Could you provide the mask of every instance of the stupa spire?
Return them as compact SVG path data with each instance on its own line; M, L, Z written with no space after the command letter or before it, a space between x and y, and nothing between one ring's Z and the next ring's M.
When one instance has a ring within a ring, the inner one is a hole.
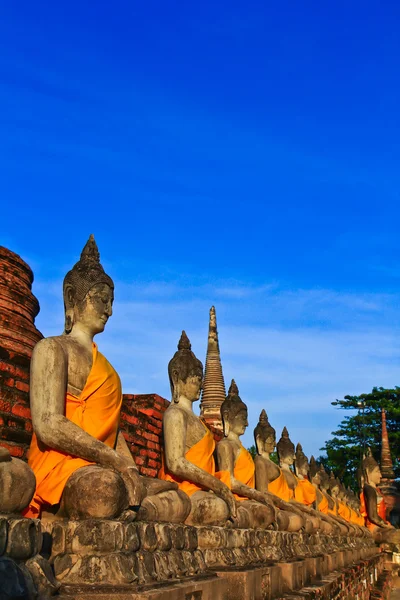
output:
M391 455L387 428L386 415L386 411L382 407L381 411L382 427L381 458L381 467L382 477L385 479L394 479L395 477Z
M226 397L226 393L221 361L217 328L215 307L213 305L210 310L209 325L208 342L206 359L205 372L200 409L201 409L201 416L204 421L222 431L222 424L220 412L221 406Z

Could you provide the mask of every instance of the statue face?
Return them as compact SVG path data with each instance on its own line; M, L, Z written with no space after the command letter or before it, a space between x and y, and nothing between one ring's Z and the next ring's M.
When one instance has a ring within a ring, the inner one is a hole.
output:
M319 472L317 472L312 478L312 482L317 485L320 485L321 483L321 478Z
M290 466L293 465L295 459L295 455L293 454L288 454L281 457L281 462Z
M81 304L74 307L74 324L79 324L93 335L103 332L108 319L112 314L112 306L114 298L114 293L109 285L101 283L94 286L89 291Z
M189 400L193 402L199 400L201 392L202 386L202 377L199 375L193 375L186 378L185 382L179 379L177 380L176 387L176 391L179 396L183 396Z
M257 436L257 445L259 453L260 454L264 452L269 454L273 452L274 452L276 444L276 437L272 435L264 439L259 436Z
M232 422L230 422L230 430L237 434L238 436L243 435L248 425L248 415L247 410L242 409L234 418Z
M379 466L376 466L372 471L368 471L368 479L370 483L374 483L375 485L379 485L381 481L382 477L381 472Z

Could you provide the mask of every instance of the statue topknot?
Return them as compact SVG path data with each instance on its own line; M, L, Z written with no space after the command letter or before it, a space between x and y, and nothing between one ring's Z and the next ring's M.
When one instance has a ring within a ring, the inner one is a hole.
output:
M66 275L63 284L63 289L65 313L65 332L68 333L72 330L72 316L71 312L76 304L81 303L84 299L89 291L97 284L106 284L112 289L114 289L114 284L112 279L105 273L104 269L100 263L100 254L95 240L93 234L91 234L81 253L80 259Z
M275 429L270 425L266 411L263 408L260 414L259 421L257 425L254 430L254 438L257 447L257 440L258 436L261 440L265 441L270 438L275 439L276 435Z
M169 363L168 368L168 372L170 381L171 391L174 402L178 402L174 381L174 372L177 372L178 378L182 381L186 382L189 377L194 376L203 377L203 366L201 362L192 351L190 341L185 331L182 332L178 345L178 349Z
M224 423L224 430L226 433L227 429L225 426L226 422L234 419L240 412L244 410L247 412L247 408L246 404L242 401L239 394L238 386L233 378L228 392L228 395L222 404L220 410L222 419Z

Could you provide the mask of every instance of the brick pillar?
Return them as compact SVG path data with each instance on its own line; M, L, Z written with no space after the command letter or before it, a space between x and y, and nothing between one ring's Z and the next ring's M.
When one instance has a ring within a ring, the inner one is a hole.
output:
M395 482L395 476L393 468L393 462L391 456L389 440L387 428L386 412L382 407L381 411L382 427L381 461L381 466L382 480L380 486L380 488L385 498L385 502L387 507L386 518L389 519L390 514L399 501L399 494Z
M0 246L0 445L7 447L12 455L25 458L30 441L32 429L29 406L29 375L30 363L33 347L44 336L35 328L34 321L39 311L39 303L31 291L33 279L33 274L30 268L18 255L5 248Z

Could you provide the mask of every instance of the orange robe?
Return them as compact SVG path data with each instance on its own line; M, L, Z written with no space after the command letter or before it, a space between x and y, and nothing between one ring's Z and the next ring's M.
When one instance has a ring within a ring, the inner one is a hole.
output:
M283 500L289 502L294 496L294 492L289 486L287 482L283 472L279 466L280 474L274 481L268 483L268 491L274 494Z
M240 453L236 460L234 467L234 478L251 488L255 488L255 467L253 459L250 453L241 445ZM231 477L229 471L218 471L215 476L224 483L231 489ZM239 501L243 501L248 500L248 498L234 494L234 497Z
M79 397L67 392L65 402L64 416L96 439L101 441L110 447L114 447L117 438L122 398L122 392L120 378L112 366L107 360L97 349L97 345L93 343L93 358L92 367L85 385ZM43 507L59 503L68 478L79 468L94 463L38 444L35 433L32 438L28 459L28 463L36 475L36 490L29 507L25 511L24 516L35 518L39 517Z
M322 496L322 498L319 503L318 506L318 510L323 513L325 514L329 514L329 505L328 500L325 495L321 492Z
M351 513L350 509L344 502L340 501L338 501L338 514L344 519L349 522L351 521Z
M364 519L365 525L370 531L373 531L380 526L376 525L369 520L365 501L364 492L362 491L360 495L360 499L361 503L360 512ZM381 491L376 487L377 497L377 512L378 516L382 518L387 524L388 522L386 519L386 504L383 496Z
M185 457L188 461L212 475L215 476L215 463L213 455L215 448L215 443L213 435L207 427L202 423L205 429L205 433L202 439L193 446L185 453ZM179 488L189 496L200 490L208 490L190 481L186 481L181 479L169 472L167 470L163 459L161 468L158 477L163 480L176 482Z
M316 499L316 490L313 485L309 480L305 479L297 479L297 485L295 489L295 500L299 502L308 506L312 505Z

